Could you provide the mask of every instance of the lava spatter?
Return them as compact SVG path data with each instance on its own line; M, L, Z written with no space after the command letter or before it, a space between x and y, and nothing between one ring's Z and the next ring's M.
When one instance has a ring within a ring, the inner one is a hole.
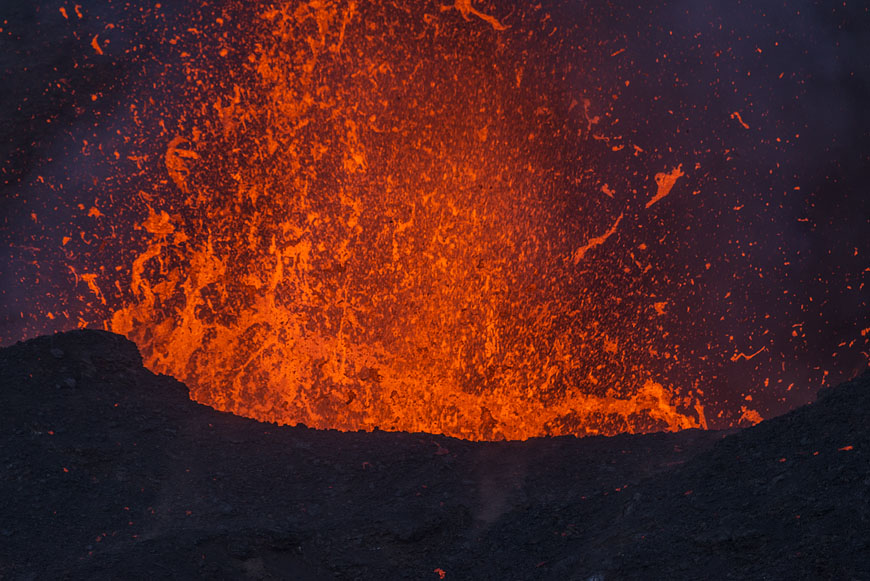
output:
M615 321L600 321L601 311L589 298L577 297L571 269L593 247L605 244L623 218L562 261L558 248L565 236L549 203L555 187L549 157L562 146L555 138L571 126L551 126L553 105L530 82L527 88L516 80L539 56L520 25L533 19L516 13L510 27L462 2L452 11L314 2L279 5L256 15L244 47L195 40L203 53L244 53L217 75L196 61L187 64L190 104L165 148L165 166L171 182L163 188L180 211L172 218L163 210L152 210L142 226L153 238L135 263L129 303L115 312L110 328L137 340L150 367L188 382L194 398L217 408L265 420L327 428L426 431L473 439L521 439L544 434L612 433L702 426L704 416L663 386L627 353L603 348L610 336L624 334ZM570 155L581 156L598 142L581 140ZM554 71L537 71L537 82L553 82ZM588 127L587 114L575 120L578 131Z
M868 151L856 83L819 82L833 69L812 55L834 55L840 70L865 78L851 40L864 13L849 4L823 11L776 8L749 0L730 10L689 2L620 7L604 0L581 3L550 0L529 5L474 1L397 3L332 1L258 3L210 0L198 3L116 3L48 10L28 4L33 19L4 21L0 34L10 39L7 152L0 170L3 206L0 251L0 342L78 326L96 326L123 332L138 343L150 368L185 380L197 401L263 420L345 429L423 430L476 439L734 426L758 421L809 401L818 386L843 381L867 366L867 197L859 195L869 167L852 152Z

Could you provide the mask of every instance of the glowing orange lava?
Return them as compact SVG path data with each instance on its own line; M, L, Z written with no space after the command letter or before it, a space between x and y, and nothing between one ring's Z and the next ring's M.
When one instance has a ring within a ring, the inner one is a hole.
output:
M261 11L238 6L171 39L185 77L176 108L162 119L152 192L140 192L142 250L133 265L127 303L113 313L110 328L137 341L151 370L176 376L190 386L195 399L216 408L263 420L325 428L424 431L477 440L706 427L703 409L695 397L664 386L646 362L671 355L637 330L648 327L615 312L623 300L609 270L594 266L627 228L614 191L577 176L578 189L603 200L585 216L572 206L572 193L564 185L565 167L591 166L599 149L611 151L609 129L596 129L595 107L580 88L551 90L564 71L542 63L539 51L552 50L559 37L541 14L492 10L460 0L450 7L426 4L376 5L316 0L277 4ZM646 192L647 208L669 194L683 171L655 175L657 192ZM647 317L664 316L663 303L650 296ZM162 106L153 101L138 104L138 112ZM228 29L245 31L241 43Z

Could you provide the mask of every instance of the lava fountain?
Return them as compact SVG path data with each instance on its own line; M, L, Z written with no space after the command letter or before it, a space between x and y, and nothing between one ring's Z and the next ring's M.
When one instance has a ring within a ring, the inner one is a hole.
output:
M561 66L540 67L543 47L518 16L510 26L462 1L451 7L366 5L314 1L230 16L196 29L200 58L187 65L184 113L176 122L163 159L170 182L160 193L148 194L147 247L132 265L131 302L114 313L110 327L142 345L150 368L177 376L192 386L193 398L219 409L280 423L303 423L320 428L426 431L473 439L521 439L543 434L616 432L704 426L703 408L658 384L630 345L636 325L612 311L619 300L605 273L584 272L581 263L606 250L624 218L604 194L586 224L572 198L587 180L571 165L594 162L598 123L590 100L558 85ZM238 19L247 38L223 37L220 32ZM659 183L658 196L666 195L681 172L678 168ZM179 200L174 213L163 209L166 197Z
M101 324L136 341L150 369L184 380L196 401L259 420L324 428L424 431L477 440L707 428L698 366L714 365L705 355L687 371L685 362L703 352L731 355L705 335L703 277L721 263L700 255L683 264L668 254L688 229L680 218L660 219L657 212L672 200L672 191L691 199L714 181L704 166L731 157L700 142L673 149L620 100L631 93L631 80L611 64L625 58L627 40L598 37L595 15L574 24L556 9L456 0L454 4L313 0L267 3L208 2L168 24L154 25L161 50L131 59L143 78L117 108L126 133L111 162L114 173L127 167L126 201L107 200L95 218L118 217L97 254L119 266L69 265L76 282L86 284L92 300L79 316L79 324ZM737 111L726 120L732 128L749 127ZM91 44L98 57L109 50L96 34ZM744 401L742 420L761 419Z

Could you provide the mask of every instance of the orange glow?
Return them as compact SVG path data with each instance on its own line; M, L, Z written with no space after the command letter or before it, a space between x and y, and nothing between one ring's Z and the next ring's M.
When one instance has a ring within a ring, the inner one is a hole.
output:
M95 35L91 41L91 45L98 55L103 55L104 53L98 42L98 35Z
M621 214L610 228L601 236L590 239L587 243L576 250L573 256L573 262L575 266L582 260L587 252L592 249L605 243L609 237L615 234L620 222L622 221L623 215Z
M679 178L685 175L682 170L682 165L680 165L668 173L657 173L655 176L655 182L657 186L657 193L646 205L647 209L671 193L671 191Z
M749 355L741 352L735 353L731 358L731 362L736 362L742 359L748 361L752 359L758 355L762 352L766 350L766 348L762 348L757 351Z
M556 179L556 140L563 129L547 125L557 118L573 120L580 163L602 151L619 151L604 130L593 135L595 104L581 95L563 102L540 94L541 71L534 70L535 48L521 18L480 11L466 0L435 10L359 5L355 2L283 3L252 16L244 10L187 30L190 40L176 40L187 80L180 114L163 120L161 149L135 159L161 159L152 191L138 194L144 208L138 227L144 246L133 262L127 302L113 313L110 328L137 341L150 368L186 381L194 399L219 409L267 421L325 428L424 431L477 440L521 439L548 434L607 434L706 427L703 407L694 396L665 385L646 364L653 358L671 359L668 349L647 347L657 339L637 336L638 323L612 312L625 288L611 288L607 272L596 269L594 259L616 243L624 217L609 186L588 185L589 192L615 205L599 220L582 223L582 246L570 241L563 222L569 204ZM244 46L219 40L222 25L253 17ZM667 196L683 173L682 165L654 177L658 189L646 208ZM103 301L95 276L84 279L94 296ZM653 301L655 315L666 316L665 301Z
M745 129L750 129L750 126L744 122L740 113L736 111L731 114L731 119L736 119L741 126Z
M738 420L738 425L744 424L753 425L757 424L763 421L763 417L756 411L749 408L745 406L741 406L740 410L741 414Z

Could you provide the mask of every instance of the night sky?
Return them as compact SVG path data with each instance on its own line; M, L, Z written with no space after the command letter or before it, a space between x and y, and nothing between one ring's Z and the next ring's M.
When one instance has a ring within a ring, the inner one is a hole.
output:
M179 270L192 268L179 254L210 243L227 262L262 263L275 239L341 246L358 258L316 258L291 289L273 283L272 293L302 293L300 281L320 277L316 300L296 310L308 335L334 333L335 305L357 311L356 342L407 341L403 333L435 324L438 311L399 326L386 315L409 319L425 309L410 296L445 279L419 260L385 258L420 202L412 191L417 178L459 216L478 214L449 232L480 248L473 254L429 247L445 232L416 218L420 237L406 243L409 256L439 255L446 261L497 273L480 302L436 288L432 304L461 304L471 313L495 313L500 342L477 345L457 323L437 328L460 346L456 378L465 393L497 392L508 374L507 337L533 334L539 312L552 313L536 339L551 352L528 357L529 367L552 365L552 345L564 338L576 360L588 352L599 363L564 364L536 397L544 403L571 388L590 393L652 379L702 403L711 429L771 417L812 400L817 389L860 374L870 360L870 194L870 8L859 2L551 2L528 8L505 2L474 3L475 13L417 1L406 9L363 5L348 13L338 1L335 14L352 14L340 49L322 48L316 67L293 87L311 85L317 112L288 113L283 126L252 96L248 112L220 126L212 103L230 103L236 87L248 96L256 85L255 61L307 66L286 34L287 53L269 50L268 20L225 2L185 3L4 2L0 6L0 149L0 345L82 325L108 327L114 313L144 301L130 281L142 254L158 247ZM222 281L190 291L213 308L221 299L239 309L238 319L263 294ZM232 209L230 188L303 188L311 202L250 200ZM142 347L169 325L182 323L177 299L165 299L133 337ZM165 151L179 135L178 151L198 151L189 173L174 174ZM274 209L284 207L289 222L309 212L305 235L282 228ZM143 274L155 288L168 268L155 253ZM311 39L340 33L337 18L325 33L310 22L292 30ZM234 151L262 145L273 157L257 162ZM359 363L354 377L374 385L377 365ZM349 223L350 204L327 197L335 189L363 204ZM172 224L174 243L158 232L163 211ZM370 299L385 287L396 306L380 306ZM328 227L310 219L311 211L338 217ZM239 217L259 214L272 212L255 227ZM453 273L449 288L477 285ZM471 335L486 333L476 320L464 322ZM225 324L225 313L208 313L202 319ZM319 154L301 152L316 141L325 144ZM196 382L197 373L178 368L179 377ZM404 269L417 277L410 283L396 273ZM246 266L223 276L243 279ZM365 270L362 264L405 264ZM295 115L309 115L311 124L298 124ZM431 209L430 222L446 215Z

